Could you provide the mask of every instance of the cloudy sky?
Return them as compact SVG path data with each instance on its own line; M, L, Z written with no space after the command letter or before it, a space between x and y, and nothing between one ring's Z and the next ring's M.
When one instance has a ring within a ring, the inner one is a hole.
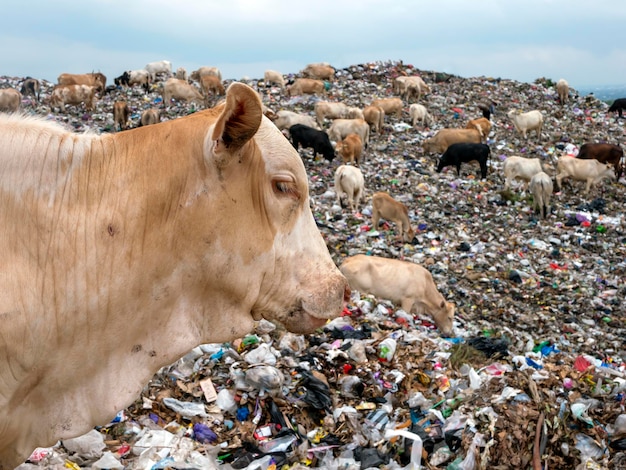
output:
M261 78L265 69L274 69L284 73L296 73L310 62L328 62L338 68L372 61L401 60L420 69L451 73L465 77L488 76L531 82L540 77L567 79L571 86L580 90L591 86L622 85L626 83L626 51L623 34L626 17L626 3L622 0L528 0L522 1L500 0L318 0L312 1L282 0L32 0L27 3L7 2L3 7L4 22L0 37L3 47L0 75L31 76L52 81L62 72L78 73L101 70L111 81L125 70L142 68L149 62L164 59L171 60L174 69L181 66L190 71L202 65L218 66L225 79Z

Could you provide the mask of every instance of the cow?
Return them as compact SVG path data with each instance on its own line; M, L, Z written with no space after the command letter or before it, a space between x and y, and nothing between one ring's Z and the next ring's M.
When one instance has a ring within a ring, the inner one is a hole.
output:
M321 80L327 80L331 81L334 79L336 71L333 67L326 63L317 63L315 64L309 64L300 72L304 77Z
M393 87L395 92L408 102L410 103L411 97L415 96L418 102L423 94L430 93L430 88L420 76L398 76L393 83Z
M326 132L319 130L300 124L295 124L289 128L289 132L293 146L297 151L301 145L302 148L312 148L314 153L314 158L319 154L323 156L326 160L331 161L335 158L335 152Z
M175 78L182 80L187 81L188 77L187 70L183 67L178 67L175 73Z
M350 134L354 133L359 135L364 146L364 148L367 148L369 143L369 124L365 121L361 119L335 119L329 128L328 135L332 141L337 142L345 138Z
M403 109L403 103L402 99L398 98L380 98L372 101L371 105L381 107L384 111L386 115L395 114L399 119Z
M558 94L559 102L562 106L563 105L567 102L569 94L569 86L568 82L564 79L559 79L556 85L556 89Z
M198 89L186 81L174 78L170 78L164 83L162 95L164 106L170 106L172 98L178 101L204 103L204 97Z
M449 336L453 335L453 325L455 310L455 304L447 302L438 290L431 274L428 270L413 262L360 254L347 258L342 262L339 268L347 279L351 289L363 294L368 294L391 301L408 313L428 314L433 320L442 335Z
M305 94L325 94L326 92L325 85L323 81L315 79L307 78L297 78L292 84L287 87L287 96L293 96Z
M490 148L487 144L479 143L471 143L464 142L451 144L442 155L437 166L436 170L439 174L445 166L455 166L457 170L457 176L460 176L460 171L461 163L468 163L474 161L479 163L481 171L481 179L486 179L488 170L488 162L490 158Z
M341 155L344 164L350 163L358 166L360 161L363 150L363 144L361 138L358 134L353 133L349 134L343 139L337 142L335 146L335 151Z
M557 170L556 181L558 190L561 191L562 181L566 178L570 178L574 180L586 182L585 194L588 194L591 186L599 183L602 179L607 178L611 180L616 180L616 175L614 169L610 166L593 159L591 160L583 160L566 155L560 157L557 161Z
M533 196L533 207L535 211L540 213L542 219L545 219L550 213L550 202L553 191L553 185L551 177L543 171L536 174L530 179L529 188Z
M364 176L359 168L349 165L340 165L335 172L335 188L338 204L343 208L343 198L347 199L349 207L352 212L358 212L360 202L365 199L364 188Z
M507 115L512 121L517 132L521 133L524 139L526 139L528 132L534 130L538 139L540 139L544 120L542 113L538 109L523 113L518 113L514 110L510 110Z
M212 95L216 97L221 96L225 94L225 89L222 83L218 77L211 75L203 75L200 79L201 88L206 100L207 104L208 104L210 96Z
M506 190L510 188L512 182L516 179L520 179L524 181L524 185L527 185L535 174L542 172L553 173L553 170L549 168L547 163L542 162L540 158L528 158L517 156L509 156L504 162L502 167L505 179L504 189Z
M620 146L606 143L586 143L581 146L576 158L583 159L594 159L602 163L611 164L615 170L617 180L619 180L623 171L623 166L622 162L624 155L623 149Z
M409 113L413 127L415 127L417 122L420 121L426 126L430 127L434 122L433 118L424 105L416 103L414 103L409 106Z
M208 75L217 77L221 83L222 77L221 71L217 67L207 66L201 66L196 70L191 73L189 78L196 81L200 82L201 77Z
M411 225L406 205L399 201L395 200L392 196L385 192L376 192L372 198L372 228L377 231L379 222L381 218L396 224L398 232L398 239L402 238L406 242L411 242L415 236L415 232Z
M34 98L38 104L40 100L40 84L39 80L31 77L27 77L22 84L20 92L24 96L30 96Z
M127 102L123 101L116 101L113 108L114 122L114 126L122 130L126 130L128 127L128 123L130 114L130 110Z
M138 127L150 125L155 124L160 122L161 117L160 110L152 108L154 109L150 109L144 110L141 114L140 120L138 124Z
M324 120L326 118L332 119L343 118L349 118L348 114L350 109L346 104L338 102L317 101L314 106L314 112L316 116L317 123L321 126L323 126Z
M464 142L471 143L482 143L482 135L477 129L472 129L442 128L435 135L430 138L424 140L422 144L423 149L426 154L435 153L444 153L451 144Z
M296 151L264 115L257 91L241 83L231 84L224 102L216 107L154 125L115 134L72 133L59 124L36 116L0 115L0 252L3 264L0 279L0 469L12 469L25 460L35 448L51 446L59 440L78 436L107 423L135 400L153 375L200 344L230 342L251 332L262 318L280 324L296 334L310 333L341 314L350 291L346 279L335 266L309 208L309 190L305 168Z
M147 94L150 91L151 77L150 73L146 70L142 69L136 70L126 71L121 75L113 80L117 86L129 86L140 85L145 91Z
M476 119L470 120L466 126L466 129L477 129L481 134L481 141L485 143L488 137L492 127L490 120L486 118L482 117Z
M618 98L613 101L608 110L608 112L617 112L620 119L621 118L623 117L623 110L626 109L626 98Z
M272 120L279 130L289 129L292 126L296 124L300 124L319 130L321 130L315 118L306 114L302 114L287 110L281 110L277 112Z
M0 112L5 112L12 113L17 112L20 108L21 104L22 94L17 90L13 88L5 88L0 90Z
M363 119L369 124L372 131L379 133L382 131L384 124L385 113L384 109L379 106L374 106L368 105L363 110Z
M86 110L91 111L94 109L94 104L96 92L96 87L85 85L57 85L54 88L50 96L49 101L50 106L53 108L58 106L64 113L66 109L64 105L68 104L77 106L84 103Z
M273 84L278 86L282 89L285 89L285 80L283 76L280 72L273 70L266 70L264 73L264 82L265 86L269 86Z
M156 82L157 76L159 74L163 74L166 78L170 78L172 75L172 65L170 61L166 60L157 61L148 63L144 68L150 75L150 79L152 83Z
M58 76L57 81L57 85L85 85L94 87L97 92L102 93L106 88L106 83L107 79L105 75L99 72L91 72L93 73L77 74L63 73Z

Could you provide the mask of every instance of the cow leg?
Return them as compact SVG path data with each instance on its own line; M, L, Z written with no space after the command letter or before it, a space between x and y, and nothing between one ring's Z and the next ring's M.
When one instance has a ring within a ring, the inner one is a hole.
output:
M459 164L456 165L457 172L457 176L460 177L460 171L461 165Z
M562 175L564 174L557 174L556 178L556 182L558 190L561 191L561 183L564 176Z
M480 163L481 173L481 178L484 179L487 177L487 171L488 171L486 162L482 162Z
M401 303L401 307L405 312L410 314L414 303L414 300L411 298L404 298Z
M374 230L377 230L380 218L379 214L378 213L375 209L372 214L372 225Z

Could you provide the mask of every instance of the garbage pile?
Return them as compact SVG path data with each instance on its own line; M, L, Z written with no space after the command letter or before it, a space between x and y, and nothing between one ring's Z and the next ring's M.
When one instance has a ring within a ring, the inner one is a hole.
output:
M275 112L282 108L312 115L316 100L338 101L363 108L375 98L392 96L392 79L401 74L420 74L432 89L420 99L434 118L433 126L411 125L406 107L401 117L387 116L383 133L372 133L360 167L365 177L367 201L359 214L339 206L333 186L334 169L342 162L315 158L309 150L299 150L309 174L312 211L338 266L346 257L362 253L412 261L428 268L444 298L456 304L454 337L442 337L429 316L404 311L386 300L355 292L341 316L310 336L296 335L263 320L251 334L231 343L201 345L156 375L131 407L120 411L115 420L79 438L65 440L50 448L39 448L21 468L163 469L167 468L280 469L324 468L329 469L519 469L626 469L626 280L625 181L599 183L586 197L581 182L564 183L562 191L553 195L553 211L544 221L531 210L531 196L521 184L503 192L502 162L511 154L539 158L549 164L562 155L574 155L585 142L622 143L624 122L609 114L607 104L571 90L569 102L561 106L552 80L541 78L530 84L492 77L464 78L415 68L400 62L378 62L339 69L325 96L288 96L277 87L265 87L261 80L244 80L259 90L265 105ZM488 177L481 181L478 167L470 164L435 173L438 156L424 154L421 143L443 127L465 127L468 120L481 117L481 106L491 106L493 127L487 141L492 155ZM160 107L168 120L196 111L195 105L163 105L157 86L150 91L116 88L105 94L92 114L77 106L65 115L24 98L23 110L63 122L77 131L113 132L112 102L122 98L131 105L133 123L147 107ZM371 194L384 190L407 205L416 236L412 243L402 242L393 224L371 225ZM542 137L521 138L506 115L510 109L543 111L545 122ZM22 79L6 77L2 80L17 87ZM49 93L53 84L43 83L42 95Z

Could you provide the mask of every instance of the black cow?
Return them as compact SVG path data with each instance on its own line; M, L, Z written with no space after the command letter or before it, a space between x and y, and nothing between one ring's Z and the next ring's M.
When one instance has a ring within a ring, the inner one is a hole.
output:
M124 71L124 73L118 77L114 79L114 81L115 85L120 86L129 86L130 80L130 74L126 71Z
M461 163L468 163L472 161L476 161L480 164L482 180L487 177L488 161L490 157L490 146L480 143L455 143L450 145L440 158L436 171L439 173L445 166L456 166L458 176L460 176L460 171Z
M302 124L295 124L290 127L289 131L294 148L298 151L299 145L303 148L312 148L315 156L319 154L323 155L328 161L332 161L335 157L335 152L327 133Z
M614 101L611 105L608 110L608 112L618 112L618 116L621 118L623 117L622 113L625 108L626 110L626 98L621 98L614 100Z
M585 143L580 148L577 158L582 159L595 159L602 163L613 165L618 181L621 176L623 171L622 160L624 156L624 152L620 146L606 143Z
M20 91L23 96L30 96L34 97L37 103L39 103L40 97L40 84L38 80L30 77L27 77L22 84L21 90Z

